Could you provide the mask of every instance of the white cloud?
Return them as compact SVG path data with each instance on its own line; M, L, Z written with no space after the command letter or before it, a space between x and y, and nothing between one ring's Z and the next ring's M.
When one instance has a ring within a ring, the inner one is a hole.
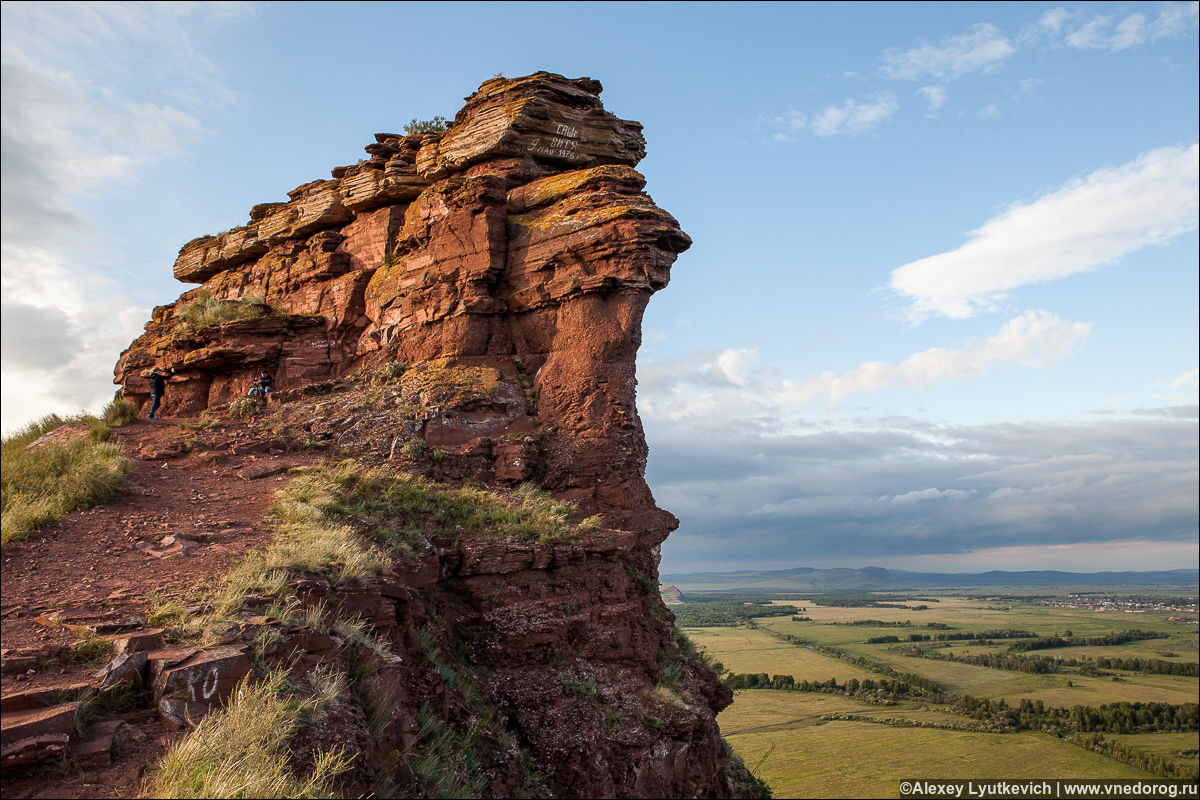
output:
M1193 368L1184 372L1167 382L1169 386L1172 390L1177 390L1187 385L1189 385L1194 388L1200 387L1200 368Z
M639 407L644 418L679 420L715 415L725 418L775 418L822 397L830 406L853 395L870 393L898 385L920 392L935 383L982 376L998 364L1013 363L1029 367L1043 367L1066 357L1089 338L1091 327L1089 323L1067 322L1045 311L1030 311L1009 321L994 336L960 349L934 348L913 355L897 364L873 360L839 375L830 371L796 380L781 378L774 368L756 364L756 349L733 349L695 354L689 359L657 359L639 365Z
M997 362L1014 362L1028 366L1043 366L1063 358L1086 340L1091 330L1091 324L1066 322L1045 311L1030 311L1009 321L996 335L973 347L963 349L933 348L914 355L897 364L878 361L868 362L839 376L829 372L796 381L784 380L774 395L778 401L802 405L822 395L832 403L857 393L872 393L889 386L904 386L920 391L937 382L983 375Z
M1069 47L1119 52L1164 38L1182 38L1192 35L1198 28L1198 4L1194 2L1161 3L1156 17L1152 20L1144 13L1134 12L1126 14L1087 14L1058 8L1045 12L1039 23L1041 30L1053 36L1063 36L1063 40Z
M916 320L935 314L964 319L979 311L994 309L1009 291L1023 285L1053 280L1116 262L1126 254L1152 244L1160 244L1196 228L1200 204L1198 197L1198 145L1154 149L1119 167L1101 168L1033 201L1014 205L969 234L969 240L958 249L905 264L891 273L890 289L911 301L911 313Z
M812 119L811 129L817 136L828 137L841 133L855 134L864 132L879 125L898 110L899 106L894 93L887 91L870 94L860 99L852 98L847 99L840 104L827 106Z
M903 504L932 500L959 499L965 499L971 496L968 492L956 489L950 489L944 490L936 488L928 488L921 490L914 490L901 494L883 498L889 502Z
M1146 38L1146 18L1140 14L1131 14L1114 24L1114 18L1106 15L1100 15L1092 18L1072 31L1066 38L1066 42L1072 47L1080 49L1104 49L1112 51L1118 51L1133 47L1144 42Z
M774 129L770 136L770 140L783 143L794 141L799 133L804 130L807 125L807 116L803 113L790 108L786 113L760 118L760 122L765 122L767 127Z
M1039 20L1039 26L1051 33L1057 33L1062 30L1063 26L1069 18L1069 12L1062 8L1057 8L1046 11Z
M191 36L206 24L247 13L247 5L223 3L123 4L30 3L5 5L2 54L3 237L0 282L3 292L3 425L7 430L47 413L95 408L113 393L110 371L121 349L139 332L150 311L115 289L111 275L120 263L121 243L88 221L86 207L103 200L114 188L134 182L145 165L183 154L205 132L198 113L227 103L233 95L213 65L193 46Z
M924 98L928 104L928 112L932 113L941 109L947 101L948 96L945 85L936 84L922 87L917 90L917 94Z
M981 23L973 26L964 33L944 38L939 45L924 43L918 47L907 50L891 50L884 54L880 72L885 77L893 79L920 80L932 77L940 81L951 80L973 72L994 69L1017 51L1000 30L989 24Z

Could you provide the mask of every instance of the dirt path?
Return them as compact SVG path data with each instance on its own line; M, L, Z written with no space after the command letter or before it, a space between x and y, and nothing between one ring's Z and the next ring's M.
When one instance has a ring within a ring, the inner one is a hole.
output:
M248 549L266 544L270 538L262 523L274 490L287 480L285 468L319 461L320 453L285 453L256 438L241 423L225 422L200 430L181 427L182 420L139 420L114 432L114 438L133 460L130 491L102 505L72 514L42 527L26 541L3 546L0 600L0 634L7 661L0 682L4 695L79 679L86 675L79 669L39 670L13 669L20 656L43 654L78 641L78 635L64 626L49 626L36 620L52 612L84 608L104 618L144 617L150 604L148 595L171 596L210 583L236 563ZM142 769L161 753L172 736L158 729L152 712L111 768L101 774L40 775L4 780L4 797L106 797L135 795ZM155 557L163 538L174 535L195 543L186 553Z

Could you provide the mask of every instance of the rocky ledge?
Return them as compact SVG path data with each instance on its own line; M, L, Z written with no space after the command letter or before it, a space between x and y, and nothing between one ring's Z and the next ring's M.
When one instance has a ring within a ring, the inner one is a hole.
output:
M361 791L386 760L404 759L418 737L418 710L460 730L485 706L508 733L476 751L490 775L485 793L500 796L533 786L515 771L524 758L539 768L538 796L731 796L731 773L714 717L731 698L681 640L657 591L658 547L678 521L656 506L643 477L647 450L635 403L635 362L645 304L668 283L671 264L692 243L673 217L653 204L635 167L646 152L640 125L608 114L599 100L600 82L543 73L485 81L443 131L379 135L365 149L369 157L288 192L288 201L255 205L246 226L186 243L174 266L176 278L201 285L155 311L146 331L123 353L114 373L124 395L144 405L149 399L148 368L173 369L162 413L169 415L221 414L265 371L274 376L268 411L274 435L303 447L327 447L396 469L501 491L531 482L585 514L598 514L606 530L574 545L553 547L434 539L405 570L371 582L332 587L317 573L295 583L297 602L322 602L362 618L402 661L385 663L305 632L280 630L296 680L326 661L341 669L367 662L372 678L356 686L363 703L338 732L368 756L354 775ZM268 618L239 622L227 647L241 647ZM463 683L451 677L459 667L472 677ZM436 654L457 653L455 666Z

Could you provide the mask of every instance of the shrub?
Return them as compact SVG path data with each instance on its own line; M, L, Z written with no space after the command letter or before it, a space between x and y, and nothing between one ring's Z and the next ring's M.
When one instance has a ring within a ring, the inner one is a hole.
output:
M2 525L0 529L0 542L23 540L28 532L72 511L92 506L120 493L127 485L126 476L131 466L117 445L102 442L112 430L94 417L79 417L67 419L51 415L2 440ZM70 422L87 424L91 431L89 438L77 438L61 445L47 445L31 451L26 447L42 435Z
M409 123L404 126L405 133L409 135L438 132L442 132L446 130L448 126L447 119L439 115L427 120L420 120L413 118Z
M389 361L380 366L379 373L384 379L395 379L401 377L405 371L406 366L403 362L393 361Z
M229 411L231 416L237 419L248 419L254 417L260 410L260 406L256 398L250 397L243 397L234 401L230 404Z
M402 454L408 458L414 458L418 457L428 449L428 445L426 441L420 438L415 437L409 439L402 444L400 449Z

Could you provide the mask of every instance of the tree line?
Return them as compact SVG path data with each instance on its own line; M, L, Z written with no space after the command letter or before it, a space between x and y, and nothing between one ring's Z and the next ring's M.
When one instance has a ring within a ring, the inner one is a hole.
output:
M1190 677L1200 677L1200 665L1193 662L1174 662L1161 659L1137 657L1056 658L1040 655L1030 656L1010 653L960 654L940 653L929 648L905 648L905 654L913 656L1035 674L1059 673L1063 667L1076 668L1080 674L1094 676L1104 674L1100 670L1116 670L1149 674L1160 674Z
M927 634L913 633L907 635L903 640L898 635L882 635L865 639L866 644L912 642L935 642L970 641L982 644L991 644L996 640L1000 640L1024 638L1037 638L1037 634L1033 632L1011 629L995 629L986 631Z
M1162 632L1133 629L1128 631L1114 632L1104 636L1090 637L1074 637L1069 630L1064 636L1042 637L1030 640L1017 642L1009 646L1010 651L1019 652L1077 646L1112 646L1140 640L1170 638L1170 634Z

